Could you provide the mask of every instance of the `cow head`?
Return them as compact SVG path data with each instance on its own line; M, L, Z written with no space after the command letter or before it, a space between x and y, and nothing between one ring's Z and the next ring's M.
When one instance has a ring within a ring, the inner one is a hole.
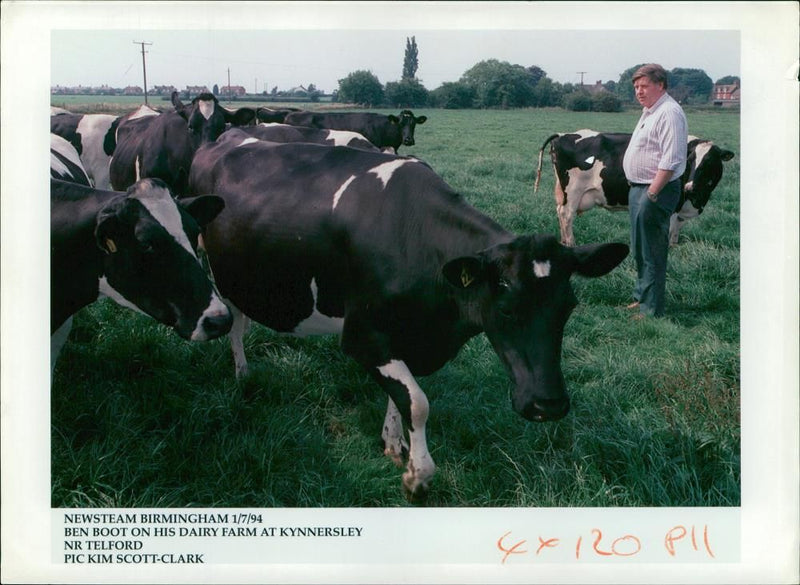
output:
M567 414L570 404L560 363L564 327L577 302L569 279L573 273L589 277L603 276L618 265L628 254L628 245L616 243L569 248L561 245L551 236L522 236L508 243L495 246L475 255L451 260L443 268L444 276L456 291L457 302L470 320L483 329L515 384L512 394L512 407L527 420L538 421L558 420Z
M126 194L115 199L98 213L95 230L96 243L103 251L100 291L121 304L147 314L172 327L184 338L192 340L211 339L227 333L232 323L232 315L218 295L198 259L196 252L201 229L223 209L224 201L218 196L205 196L176 201L164 182L157 179L143 179L129 188Z
M402 144L407 146L411 146L415 144L414 133L416 124L422 124L427 120L427 116L421 116L415 117L412 111L408 110L403 110L399 116L389 115L388 118L391 124L396 125L401 136Z
M180 100L176 91L172 93L172 102L177 113L187 121L192 148L196 150L200 145L215 141L225 130L226 122L236 127L251 124L256 117L255 111L251 108L241 108L232 112L219 105L217 98L213 94L204 93L194 98L189 106L185 106Z
M702 212L711 195L723 175L723 161L729 161L734 157L734 153L728 150L721 149L710 141L697 139L691 139L688 145L688 152L686 170L683 177L685 197L689 200L698 213Z

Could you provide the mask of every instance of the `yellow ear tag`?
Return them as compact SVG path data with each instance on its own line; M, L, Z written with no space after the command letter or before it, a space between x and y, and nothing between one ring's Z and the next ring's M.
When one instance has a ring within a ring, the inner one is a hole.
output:
M108 238L105 243L106 245L107 250L111 253L115 253L117 251L117 247L112 239Z
M466 266L462 266L461 281L464 288L466 288L474 282L474 278L467 270Z

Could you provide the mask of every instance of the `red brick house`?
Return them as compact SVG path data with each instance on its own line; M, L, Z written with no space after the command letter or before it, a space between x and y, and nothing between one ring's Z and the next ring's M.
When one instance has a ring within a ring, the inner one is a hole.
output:
M731 84L715 84L712 93L712 103L716 106L736 106L740 105L740 87L738 82Z

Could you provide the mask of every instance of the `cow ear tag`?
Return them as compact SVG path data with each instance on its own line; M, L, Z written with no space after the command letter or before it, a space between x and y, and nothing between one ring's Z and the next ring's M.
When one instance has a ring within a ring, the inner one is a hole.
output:
M460 275L462 286L465 288L469 287L473 283L475 279L467 269L466 263L462 267L461 277Z
M115 243L112 239L108 238L105 241L106 249L107 249L109 253L113 253L117 252L117 248Z

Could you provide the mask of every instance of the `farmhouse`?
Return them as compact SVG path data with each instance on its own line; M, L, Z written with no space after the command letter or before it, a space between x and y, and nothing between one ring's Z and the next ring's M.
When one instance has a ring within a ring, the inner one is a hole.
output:
M715 84L713 90L712 97L712 101L715 106L736 106L740 105L740 87L738 81L731 84Z

